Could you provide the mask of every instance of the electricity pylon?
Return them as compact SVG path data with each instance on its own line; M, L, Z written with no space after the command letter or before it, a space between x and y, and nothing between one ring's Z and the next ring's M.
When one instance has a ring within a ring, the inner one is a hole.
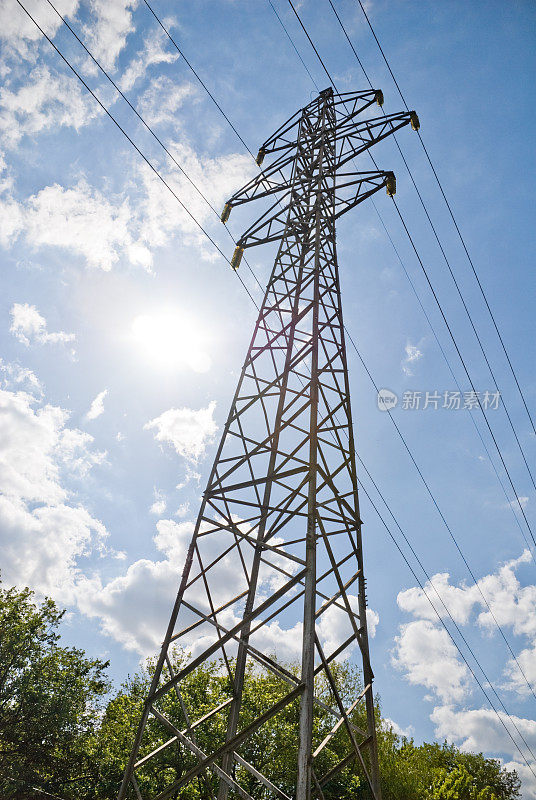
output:
M259 149L258 166L269 153L276 159L225 204L221 221L226 222L232 208L255 199L268 198L268 210L241 236L231 263L236 270L246 247L277 242L276 258L197 518L180 585L118 798L148 798L144 773L164 758L169 782L155 795L160 800L193 796L211 799L274 797L299 800L322 799L338 775L356 759L374 800L381 800L366 612L366 589L347 361L335 240L335 220L385 186L390 196L396 191L393 172L356 172L349 162L407 124L419 127L415 111L374 117L371 107L384 101L380 90L335 95L330 87L289 120ZM287 742L294 773L291 789L282 787L254 741L275 716L295 710L295 739ZM185 699L185 686L197 667L216 662L226 680L227 696L202 713ZM357 649L363 678L363 694L347 709L339 691L334 663ZM243 696L245 676L254 668L276 677L277 696L244 717ZM301 666L294 671L271 654L282 641L299 651ZM335 763L325 759L333 737L345 737L346 756ZM319 713L330 721L326 736L314 722ZM172 695L177 717L164 713L165 700ZM320 681L329 689L329 703L317 696ZM360 702L366 723L358 726L354 709ZM168 736L164 741L155 736L155 724ZM181 648L182 660L171 658L175 647ZM334 629L341 635L334 644Z

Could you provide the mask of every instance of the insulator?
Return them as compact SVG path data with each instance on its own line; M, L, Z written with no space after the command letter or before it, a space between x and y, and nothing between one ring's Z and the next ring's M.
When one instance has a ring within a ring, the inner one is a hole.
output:
M226 202L222 211L220 219L221 219L221 222L225 224L228 220L231 212L232 207L230 203L231 202Z
M378 105L378 106L382 107L384 104L384 98L383 91L381 90L376 90L375 98Z
M265 155L265 151L263 147L261 147L258 152L256 159L256 162L259 167L262 165Z
M235 250L231 259L231 266L234 270L238 270L241 262L244 251L244 248L241 246L236 246Z
M387 174L386 181L386 192L389 197L393 197L396 193L396 178L393 172Z
M420 122L417 114L415 111L411 111L410 114L410 119L411 127L414 131L418 131L420 127Z

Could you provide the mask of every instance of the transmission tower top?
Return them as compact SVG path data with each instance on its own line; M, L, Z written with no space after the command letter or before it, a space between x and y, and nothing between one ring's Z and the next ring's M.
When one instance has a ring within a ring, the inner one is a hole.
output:
M353 425L335 235L335 220L383 187L392 197L397 187L390 171L359 172L351 166L355 158L405 125L419 126L415 111L374 117L373 106L384 101L380 90L335 95L330 87L280 127L259 149L259 166L269 154L275 159L226 203L221 218L225 223L233 207L264 197L270 207L241 236L231 263L237 269L244 249L269 242L278 243L276 257L198 515L176 599L118 798L156 799L196 797L211 800L270 798L309 800L336 796L342 773L354 775L368 787L368 799L381 800L366 610L366 592ZM362 685L348 706L339 688L337 661L351 656L362 669ZM253 698L246 687L260 671L272 681L269 695ZM274 747L273 726L282 725L286 736L285 770ZM277 657L280 640L290 646L299 663L292 666ZM199 694L198 671L214 676L210 692Z
M329 139L333 157L323 171L324 191L329 192L333 206L333 220L337 219L385 185L389 196L396 194L396 178L392 171L374 171L358 172L349 165L362 153L408 124L416 131L421 127L416 111L403 112L375 117L370 113L374 106L383 106L384 99L382 90L369 90L361 92L337 94L329 86L303 109L297 112L286 122L260 147L256 161L260 167L268 154L277 154L277 158L227 201L222 212L221 221L226 223L233 208L256 199L270 197L274 199L273 205L240 237L231 265L236 269L246 248L279 240L286 234L286 222L291 205L299 200L308 187L309 177L308 173L297 176L294 168L300 148L316 146L323 139ZM329 105L331 112L322 129L317 130L312 138L306 138L302 129L310 117L324 105ZM301 221L302 230L297 232L303 235L313 223L314 209L310 208Z

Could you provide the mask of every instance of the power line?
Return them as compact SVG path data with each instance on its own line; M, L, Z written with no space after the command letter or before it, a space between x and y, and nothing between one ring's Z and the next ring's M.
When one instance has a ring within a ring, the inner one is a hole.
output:
M503 704L500 698L473 651L438 591L433 583L429 574L391 509L362 459L356 452L357 457L364 469L366 473L404 539L412 554L422 570L428 582L435 592L437 596L469 651L481 670L484 677L491 687L498 700ZM534 698L536 699L536 695L533 688L515 655L511 649L506 639L505 640L508 646L521 674ZM534 757L531 748L528 749Z
M18 4L61 58L82 84L117 128L121 132L152 171L169 191L199 229L207 238L212 244L224 260L230 265L232 264L218 245L206 230L181 200L174 190L158 170L136 144L125 130L93 91L75 68L63 54L37 22L20 0L16 0ZM258 308L257 304L241 277L237 274L239 279L255 306Z
M89 86L84 79L76 69L63 54L40 26L20 0L16 0L19 5L57 53L86 89L113 123L126 138L153 172L173 195L177 201L199 229L210 241L224 259L230 263L221 249L199 222L180 199L169 184L156 168L135 143L129 135Z
M45 0L82 47L86 53L111 84L124 101L165 152L179 170L185 177L215 214L220 217L217 211L205 195L198 187L170 151L164 143L142 116L134 105L127 97L122 90L82 40L64 16L58 10L54 5L51 0Z
M394 141L411 180L439 248L471 326L496 389L500 392L498 383L483 344L450 263L429 212L396 136L393 135ZM514 437L533 486L536 491L536 483L514 425L504 396L500 393L502 397L502 404ZM372 88L371 82L339 16L331 0L328 0L348 42L367 80ZM402 96L405 107L409 110L406 102ZM385 115L383 108L381 112Z
M485 413L462 355L429 277L405 222L394 197L392 199L407 236L417 257L442 316L457 353L468 378L472 389L477 399L478 404L490 433L502 464L504 468L517 501L520 510L535 546L536 540L523 508L519 495L514 485L503 456L488 419ZM329 79L336 91L336 86L327 68L291 0L287 0L291 7ZM379 169L378 164L369 150L369 155L375 167ZM348 333L351 342L357 351L355 344Z
M291 0L288 1L300 25L323 68L332 86L336 91L336 85L327 68L308 32L301 19Z
M367 81L371 89L373 88L372 83L358 54L354 47L354 46L348 35L340 17L334 5L333 4L332 0L328 0L333 11L336 17L339 22L349 44ZM406 110L410 111L409 110L406 105Z
M114 88L140 121L161 147L169 158L189 182L219 220L221 216L206 196L188 174L153 129L142 116L137 109L126 96L119 86L113 79L81 39L76 32L65 18L57 9L50 0L46 0L49 5L61 20L82 47L98 68L105 76ZM263 288L256 275L245 258L243 259L252 275L261 289ZM228 234L235 245L237 243L226 224L225 229Z
M284 31L291 44L317 91L320 92L320 90L300 53L296 47L293 40L288 32L288 31L276 9L272 2L272 0L268 0L269 3Z
M509 651L516 662L532 693L532 688L527 680L515 654L493 612L461 548L435 498L403 435L388 409L389 415L400 437L444 524L457 550L465 565ZM415 252L443 318L470 383L474 393L476 394L473 383L450 327L412 238L396 202L393 197L396 209ZM532 538L536 546L536 541L525 514L499 447L487 418L479 400L479 405L506 472ZM288 0L302 28L319 59L328 77L336 89L331 76L301 19L293 5L292 0ZM345 328L348 337L377 392L379 391L370 371L364 361L349 331ZM377 169L376 160L370 155Z
M435 330L420 298L397 248L387 228L383 218L375 202L371 199L372 205L388 238L416 297L451 374L461 393L461 388ZM534 562L536 562L531 546L516 514L497 469L492 459L483 437L473 416L469 410L470 417L504 494L508 504L512 510L515 520ZM338 20L362 70L371 89L373 85L349 37L331 0L328 0ZM284 25L271 1L269 0L270 4L281 23L294 49L303 63L301 56L293 40ZM369 152L370 157L377 169L377 163ZM400 151L396 135L392 134L395 140ZM311 40L303 25L302 26L310 42ZM312 83L318 88L316 83L311 76ZM328 77L329 73L321 60ZM300 25L302 20L298 17Z
M215 105L226 120L240 141L254 160L256 158L246 143L221 106L215 98L176 42L162 21L157 15L147 0L143 0L148 9L171 42L209 96Z
M406 450L424 485L451 539L489 612L509 651L517 664L527 683L532 693L532 687L526 678L524 673L513 650L495 616L489 602L484 594L476 577L470 565L442 511L422 471L414 457L412 452L409 447L405 438L389 409L386 410ZM356 345L350 333L346 330L348 337L376 391L379 392L378 386Z
M480 291L500 342L508 364L513 376L534 433L536 436L536 427L530 412L524 395L493 313L461 231L436 170L419 131L418 136L425 154L448 210ZM364 6L361 0L357 0L390 74L406 109L409 110L407 103L383 49L377 36Z
M414 294L452 377L461 394L461 387L435 329L403 261L395 244L377 208L376 209L381 223ZM508 505L511 509L515 520L534 563L536 564L536 560L530 543L523 529L494 462L485 441L473 415L469 409L467 409L470 418L488 458L503 492Z
M412 567L392 533L379 510L361 480L359 484L375 511L413 576L457 650L496 716L532 774L536 777L536 774L511 733L480 680L477 676L457 643L454 639L446 624L434 605L424 586ZM519 731L516 724L509 713L505 709L505 713L527 747L530 754L533 755L530 747L526 742L523 735ZM476 662L480 668L484 676L486 675L474 653L472 654ZM499 700L504 709L504 704ZM471 647L469 650L472 653Z
M426 270L402 215L394 198L392 198L395 207L401 222L409 239L414 251L445 324L468 379L474 394L477 395L472 379L451 328ZM512 489L515 495L522 514L524 518L534 544L536 547L536 539L528 521L518 494L514 485L509 471L488 419L477 396L478 403L491 436L500 458L501 462L509 480Z

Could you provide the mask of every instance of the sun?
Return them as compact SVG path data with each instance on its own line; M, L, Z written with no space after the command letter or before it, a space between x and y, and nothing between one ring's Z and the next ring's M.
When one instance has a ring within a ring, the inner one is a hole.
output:
M207 372L211 366L211 360L207 350L207 333L197 319L181 310L164 309L150 314L141 314L133 320L131 329L134 342L140 352L155 366L168 369L187 368L199 373Z

